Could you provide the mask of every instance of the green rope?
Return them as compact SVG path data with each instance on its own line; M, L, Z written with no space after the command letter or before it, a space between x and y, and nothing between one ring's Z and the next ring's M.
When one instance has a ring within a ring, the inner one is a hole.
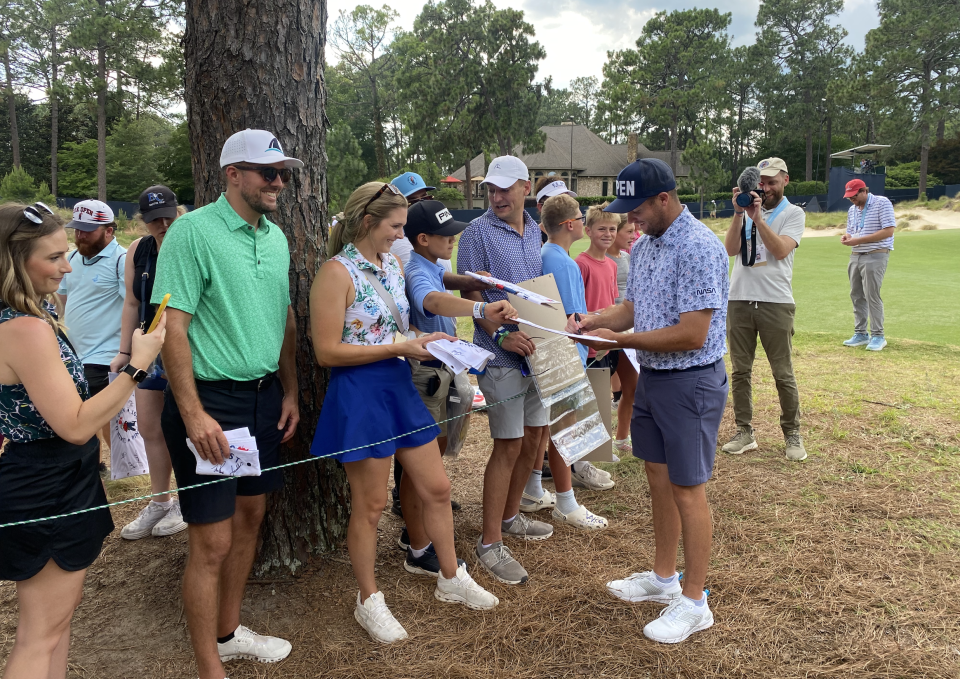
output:
M184 490L190 490L234 479L238 477L226 476L208 481L170 490L164 492L150 494L106 504L106 505L87 508L63 514L47 517L0 524L0 529L17 526L56 520L89 512L140 501L163 495L172 494ZM261 471L272 471L286 468L384 444L431 428L438 425L464 417L472 412L476 412L493 407L526 395L528 391L492 404L485 405L458 416L451 417L436 423L395 436L376 443L351 448L321 456L312 456L308 458L264 469Z

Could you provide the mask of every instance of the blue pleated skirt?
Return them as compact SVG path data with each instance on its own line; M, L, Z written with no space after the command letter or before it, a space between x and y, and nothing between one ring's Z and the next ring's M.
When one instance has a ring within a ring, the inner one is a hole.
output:
M440 436L440 431L413 384L409 364L403 360L394 358L363 365L333 368L310 453L319 457L329 457L343 463L391 456L399 449L417 447L430 442Z

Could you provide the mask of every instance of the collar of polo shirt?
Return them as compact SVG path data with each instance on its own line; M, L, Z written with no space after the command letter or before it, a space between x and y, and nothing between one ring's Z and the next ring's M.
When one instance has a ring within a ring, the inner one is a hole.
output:
M243 218L238 215L226 199L225 193L222 193L216 204L220 214L226 224L231 231L235 231L245 226L253 226L246 222ZM264 233L268 233L270 228L270 224L265 215L261 215L258 221L257 228Z
M690 221L693 217L685 205L679 216L675 219L664 233L654 241L664 244L672 244L682 237Z

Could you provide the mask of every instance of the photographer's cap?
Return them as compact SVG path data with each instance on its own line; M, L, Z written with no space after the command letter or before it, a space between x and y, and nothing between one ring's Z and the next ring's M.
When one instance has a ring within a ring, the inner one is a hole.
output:
M536 200L538 204L546 199L557 195L566 194L576 198L577 194L569 190L566 185L562 180L557 180L545 186L537 193Z
M262 130L246 129L230 136L224 144L220 158L220 168L237 163L247 163L259 165L271 165L276 163L283 162L286 168L298 169L303 167L303 162L295 158L287 157L275 135L268 131Z
M867 188L866 183L859 179L853 179L846 184L844 196L846 198L850 198L854 196L862 190Z
M411 242L415 242L417 235L424 233L429 235L450 236L456 235L462 232L468 227L467 223L455 220L450 212L442 202L434 200L422 200L409 207L407 215L407 221L404 227L404 234Z
M636 160L621 170L614 185L616 199L604 209L605 212L626 213L636 208L650 197L676 189L676 180L670 167L662 160L650 158Z
M148 188L142 192L139 198L139 210L144 223L148 223L157 219L164 218L176 219L177 215L177 199L172 190L162 185L157 185Z
M487 174L482 183L491 183L502 189L508 189L519 180L529 181L529 170L522 160L514 156L507 155L498 157L493 159L488 167Z
M436 190L436 187L426 185L423 179L418 173L412 172L406 172L395 178L390 183L397 187L403 196L407 197L416 192L422 190Z
M111 208L105 203L98 200L92 199L79 202L73 207L73 218L65 227L87 232L96 231L99 227L109 225L114 222L114 214Z
M757 167L760 171L761 176L773 176L779 174L781 171L788 174L787 164L781 158L773 157L762 160L758 163Z

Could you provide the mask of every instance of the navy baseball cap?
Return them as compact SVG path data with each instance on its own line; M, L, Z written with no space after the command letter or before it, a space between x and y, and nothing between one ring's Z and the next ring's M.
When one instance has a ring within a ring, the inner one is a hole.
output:
M430 190L435 190L437 187L427 186L422 178L419 174L412 172L406 172L395 178L390 183L397 187L403 196L407 197L416 192L423 189Z
M461 233L468 227L467 223L455 220L450 212L442 202L434 200L424 200L416 203L408 208L407 221L404 227L404 234L412 243L418 234L423 233L430 235L451 236Z
M670 167L663 160L648 158L637 160L621 170L614 185L616 199L603 211L617 213L626 213L631 211L648 199L661 193L676 189L676 180Z

